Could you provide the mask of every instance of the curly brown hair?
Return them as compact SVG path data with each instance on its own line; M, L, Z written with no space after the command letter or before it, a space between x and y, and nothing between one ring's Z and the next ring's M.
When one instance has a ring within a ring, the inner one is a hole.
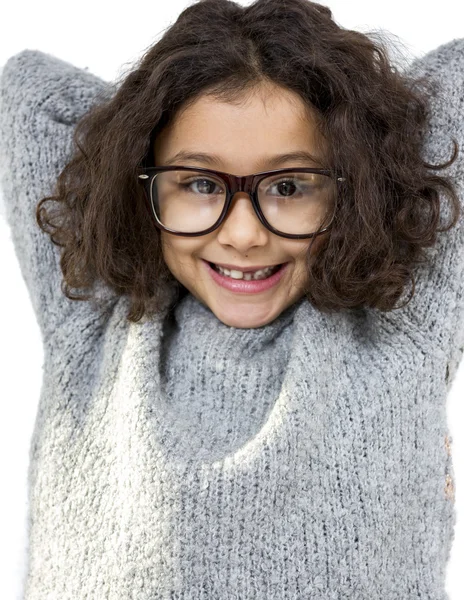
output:
M62 290L70 300L89 300L93 294L72 294L70 287L88 291L98 278L118 295L130 295L129 321L138 322L145 313L157 312L165 301L167 288L181 297L188 291L173 277L163 259L160 231L155 227L144 190L137 182L138 169L151 155L155 136L174 119L178 112L206 93L219 100L233 102L261 83L270 81L294 91L320 116L320 131L327 141L327 166L346 178L341 189L330 234L323 238L314 257L308 248L307 266L310 284L304 295L318 310L327 311L350 308L373 307L383 311L391 310L410 280L414 286L413 264L428 259L423 249L436 244L437 232L449 229L457 223L461 207L452 179L428 172L446 168L457 158L458 144L453 138L454 152L449 162L437 166L426 163L421 157L430 109L429 100L434 85L424 77L413 78L401 73L390 62L388 46L360 32L342 28L334 22L330 8L305 0L258 0L246 7L229 0L199 0L186 8L157 42L148 49L118 87L114 95L92 107L77 123L73 134L74 154L56 179L56 195L43 198L37 205L37 223L62 248L60 265L64 278ZM439 229L440 189L452 200L452 222L444 229ZM50 214L43 205L48 200L58 203Z

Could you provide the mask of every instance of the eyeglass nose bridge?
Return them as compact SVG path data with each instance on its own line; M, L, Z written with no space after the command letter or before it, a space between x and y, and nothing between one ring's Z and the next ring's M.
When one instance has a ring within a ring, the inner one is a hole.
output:
M236 193L241 192L248 194L253 208L256 215L262 224L267 228L269 228L262 215L257 196L257 192L258 182L267 176L267 174L253 174L241 176L237 176L232 174L226 174L225 177L228 189L228 195L224 209L224 213L219 221L222 223L229 212L231 207L232 201Z
M249 195L253 209L260 222L268 229L270 228L264 219L259 206L257 198L257 187L256 182L266 176L253 174L242 176L238 176L227 173L228 174L223 173L222 175L226 182L227 186L227 196L225 205L222 213L216 225L217 226L221 225L229 213L232 205L232 200L236 193L240 192L244 192Z
M227 174L226 179L229 191L230 199L238 192L244 192L248 194L253 201L254 190L254 183L256 179L256 175L237 176L232 174Z

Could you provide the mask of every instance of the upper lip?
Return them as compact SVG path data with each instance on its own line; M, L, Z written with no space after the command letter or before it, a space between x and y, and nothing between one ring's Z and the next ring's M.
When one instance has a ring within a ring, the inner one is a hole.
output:
M278 263L271 265L244 266L233 265L224 263L218 263L214 261L207 261L219 266L231 270L235 270L243 272L251 272L267 268L276 266L284 263Z

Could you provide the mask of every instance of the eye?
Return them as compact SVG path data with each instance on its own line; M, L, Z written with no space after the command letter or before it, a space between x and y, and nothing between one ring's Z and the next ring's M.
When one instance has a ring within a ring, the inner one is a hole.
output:
M277 190L285 196L288 196L295 192L296 186L293 179L287 178L287 179L277 182L271 186L271 188L275 185Z
M278 181L270 182L264 193L267 195L279 195L283 197L289 197L294 196L298 193L307 196L315 192L318 188L317 184L313 184L308 181L307 178L303 179L294 177L287 177Z
M223 193L223 190L217 182L203 177L203 178L188 179L180 183L180 184L184 189L193 191L194 193L207 194L218 194ZM196 185L200 186L196 189L191 187Z

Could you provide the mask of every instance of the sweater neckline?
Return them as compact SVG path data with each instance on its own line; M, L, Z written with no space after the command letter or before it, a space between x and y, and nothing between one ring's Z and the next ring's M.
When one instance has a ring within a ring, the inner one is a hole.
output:
M280 386L272 400L265 420L256 432L240 446L225 448L222 457L192 452L186 441L185 428L188 424L184 418L178 419L166 410L170 400L163 391L163 337L173 333L166 325L169 312L172 327L172 310L159 312L154 318L130 325L126 345L126 352L130 359L124 382L125 389L130 391L121 413L136 413L149 427L152 443L164 460L170 462L170 468L186 469L210 467L223 462L226 457L232 462L244 452L265 453L269 436L276 435L276 429L291 427L292 414L305 421L298 426L307 429L310 442L317 444L324 431L324 421L330 414L330 404L334 400L331 391L338 372L343 366L342 362L347 344L351 344L352 323L341 313L326 314L317 310L304 298L283 312L271 323L261 328L249 329L233 328L222 323L211 311L192 296L187 296L174 307L175 322L178 318L182 325L192 326L199 336L207 335L211 353L215 353L215 345L228 336L229 346L242 357L257 351L291 326L292 332L288 359ZM302 403L306 406L301 416L297 414ZM223 334L218 336L211 335L212 328Z
M244 328L229 326L218 319L211 309L190 293L189 293L173 306L164 319L163 324L163 335L182 335L203 336L211 345L211 350L214 351L214 347L222 343L226 343L234 355L241 351L243 357L250 357L269 344L277 343L279 338L287 328L292 326L294 317L302 303L307 301L303 298L285 309L271 322L261 327L255 328Z

